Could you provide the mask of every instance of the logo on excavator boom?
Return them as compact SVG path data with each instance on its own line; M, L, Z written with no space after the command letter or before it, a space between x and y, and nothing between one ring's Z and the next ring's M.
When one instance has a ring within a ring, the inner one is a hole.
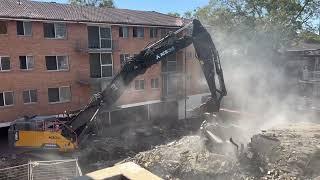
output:
M172 47L164 51L157 55L156 56L156 60L158 60L164 56L174 51L175 49L175 48L173 45Z

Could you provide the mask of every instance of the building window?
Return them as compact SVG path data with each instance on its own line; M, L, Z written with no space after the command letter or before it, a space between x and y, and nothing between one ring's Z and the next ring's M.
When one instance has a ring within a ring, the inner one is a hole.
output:
M150 38L155 38L159 35L158 34L157 28L150 28Z
M30 36L32 35L32 24L31 22L21 21L17 21L16 23L17 31L17 35Z
M5 106L9 106L13 105L13 103L14 95L12 91L7 91L5 92L0 92L0 107L3 106L1 107Z
M71 93L69 85L64 87L52 88L48 88L48 99L49 103L63 102L67 102L71 101Z
M7 22L5 21L0 21L0 34L7 34Z
M92 49L111 49L112 45L111 39L112 41L111 34L111 28L107 27L92 26L88 26L88 38L89 48Z
M0 71L9 71L10 69L10 58L8 57L0 57Z
M161 34L161 38L164 38L169 32L169 30L167 29L161 29L160 36Z
M23 91L23 100L25 104L34 103L38 102L37 101L37 90L25 90L27 91Z
M176 54L173 54L169 55L163 62L162 60L163 65L162 63L163 72L175 72L177 69L177 67Z
M144 27L133 27L133 37L140 37L138 38L144 37Z
M120 63L122 68L123 66L124 65L126 60L129 59L130 55L128 54L120 54Z
M66 37L66 24L64 23L45 23L43 24L44 32L44 37L47 38L51 38L62 39Z
M158 89L159 87L159 79L157 78L153 78L155 79L151 79L151 88L154 89Z
M25 70L30 70L34 68L34 61L33 56L19 56L20 64L20 69Z
M46 64L47 70L52 71L64 71L69 70L69 68L68 57L66 56L45 56L46 62Z
M145 81L143 80L135 80L135 90L144 90L145 88Z
M119 37L126 38L128 38L129 32L129 31L128 27L119 27Z
M111 53L90 53L89 57L90 65L90 75L92 78L111 77L112 77L113 73L113 64L112 57Z

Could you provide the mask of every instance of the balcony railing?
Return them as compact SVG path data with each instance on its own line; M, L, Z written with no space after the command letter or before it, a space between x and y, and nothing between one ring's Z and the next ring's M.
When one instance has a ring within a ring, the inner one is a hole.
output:
M297 101L296 106L298 110L307 110L320 111L320 99L305 97L300 97L296 99L298 100Z
M320 81L320 71L306 71L302 73L302 75L301 80L304 81L312 81L310 82L315 81Z
M88 53L89 52L100 52L111 51L115 51L119 50L119 44L118 40L111 40L111 45L103 46L101 46L99 42L92 42L88 43L87 41L77 40L75 43L74 48L76 52L84 52Z
M172 72L168 73L161 73L162 79L162 91L161 98L165 100L166 99L179 99L183 98L184 94L184 73L175 73Z

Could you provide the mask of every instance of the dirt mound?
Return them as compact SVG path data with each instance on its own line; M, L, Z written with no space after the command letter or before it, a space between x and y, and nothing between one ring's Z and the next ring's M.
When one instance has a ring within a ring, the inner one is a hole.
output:
M177 178L182 179L243 179L243 176L240 170L238 162L235 157L217 154L207 151L203 144L203 143L199 136L186 136L181 139L165 145L158 146L151 150L139 153L135 157L127 159L126 161L132 161L140 165L155 174L165 179L173 179Z

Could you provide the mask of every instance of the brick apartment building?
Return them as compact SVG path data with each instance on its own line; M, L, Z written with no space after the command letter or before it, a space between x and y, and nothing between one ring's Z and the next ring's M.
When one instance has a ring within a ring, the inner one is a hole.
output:
M89 7L54 3L36 2L25 0L1 0L0 9L0 122L5 123L24 116L60 114L66 110L76 110L87 103L92 93L102 90L121 67L121 63L124 59L137 53L149 43L163 37L167 32L176 30L184 24L182 19L155 12L105 8ZM119 100L117 105L129 104L154 100L165 100L182 96L184 92L182 87L187 86L187 94L196 94L202 92L202 86L198 79L202 75L197 61L195 61L194 52L191 46L151 68L144 75L138 76L125 93Z

